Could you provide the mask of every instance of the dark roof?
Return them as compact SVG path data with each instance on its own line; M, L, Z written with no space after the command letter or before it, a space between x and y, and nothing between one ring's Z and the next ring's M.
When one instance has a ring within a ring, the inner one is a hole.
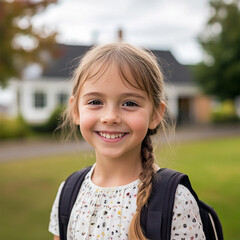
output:
M80 58L92 47L90 46L66 45L62 44L58 44L53 48L54 57L48 64L45 69L42 76L46 77L67 78L71 76L73 71L79 62Z
M62 44L56 44L54 51L55 55L55 59L52 59L44 71L43 76L48 77L65 78L69 78L72 74L73 71L77 65L80 59L91 47L91 46L66 45ZM171 53L170 51L150 50L154 53L158 60L158 62L162 69L167 82L176 83L192 83L193 79L192 75L188 68L178 62Z
M189 83L189 84L193 82L193 77L191 73L188 68L178 62L175 58L170 51L152 50L152 51L157 58L158 60L159 65L161 68L164 74L165 78L167 82L176 83Z

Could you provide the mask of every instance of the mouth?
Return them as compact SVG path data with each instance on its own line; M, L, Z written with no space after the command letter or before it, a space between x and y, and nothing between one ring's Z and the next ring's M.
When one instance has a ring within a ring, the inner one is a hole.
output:
M103 132L99 131L101 132L97 131L99 132L95 132L103 138L110 139L119 139L125 136L127 133L121 132L112 133L110 132Z

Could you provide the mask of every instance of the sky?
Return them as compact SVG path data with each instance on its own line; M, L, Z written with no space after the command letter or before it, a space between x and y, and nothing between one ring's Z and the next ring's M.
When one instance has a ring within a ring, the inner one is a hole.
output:
M195 64L202 60L203 57L201 48L197 41L197 38L204 28L210 13L208 0L58 0L57 4L50 5L44 12L33 18L33 24L37 27L45 27L48 31L55 30L59 32L57 42L68 44L85 45L98 44L110 42L117 40L117 33L120 28L123 30L123 40L135 45L154 50L169 50L180 63L185 64ZM12 97L10 92L4 91L0 89L0 103L8 101Z
M208 4L208 0L59 0L58 4L49 6L44 12L35 17L33 22L36 27L44 26L49 30L57 30L59 33L57 40L62 43L70 44L89 45L96 43L100 44L109 42L116 41L118 29L123 29L123 40L132 44L150 49L167 50L171 51L177 60L183 64L194 64L202 60L202 53L201 48L196 39L203 30L210 13Z

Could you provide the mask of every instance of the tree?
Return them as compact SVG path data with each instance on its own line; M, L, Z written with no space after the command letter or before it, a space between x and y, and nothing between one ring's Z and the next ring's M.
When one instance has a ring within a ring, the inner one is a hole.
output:
M205 29L199 38L199 41L205 53L205 59L198 67L197 73L198 83L202 86L205 93L217 96L221 100L229 99L234 100L240 93L240 33L239 29L240 23L240 4L239 0L211 0L210 4L212 15L208 21Z
M44 53L48 53L55 41L56 36L56 32L47 32L45 28L39 29L34 28L32 24L32 17L44 10L50 4L56 3L58 0L14 0L10 1L4 0L0 0L0 86L5 86L11 77L17 77L21 79L24 67L31 63L38 63L44 65L46 57L44 57Z

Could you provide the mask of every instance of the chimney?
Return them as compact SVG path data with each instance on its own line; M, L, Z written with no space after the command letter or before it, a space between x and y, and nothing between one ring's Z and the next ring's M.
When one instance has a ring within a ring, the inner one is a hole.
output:
M118 31L118 40L119 42L123 41L123 30L120 28Z

